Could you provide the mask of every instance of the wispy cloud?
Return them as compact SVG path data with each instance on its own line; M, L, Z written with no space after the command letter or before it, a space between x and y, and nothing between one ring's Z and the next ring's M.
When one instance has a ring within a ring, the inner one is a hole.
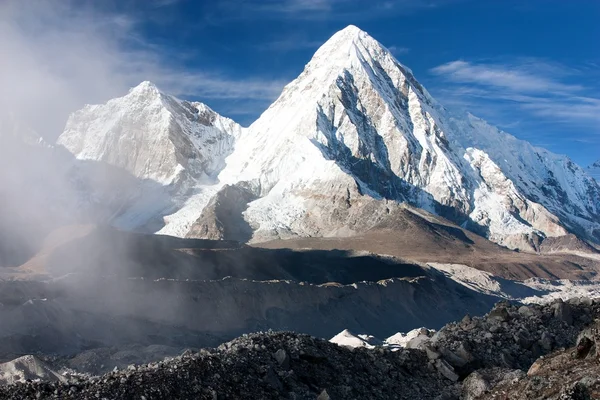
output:
M246 19L250 18L308 20L345 20L349 19L358 20L371 19L377 17L388 17L412 13L419 10L426 9L463 0L376 0L366 1L360 0L219 0L216 4L219 9L227 11L214 19Z
M391 46L389 46L388 49L393 55L397 57L397 56L405 54L411 51L410 50L410 49L411 48L393 45Z
M0 3L0 53L2 57L0 64L0 110L9 110L44 136L53 139L62 131L68 114L88 103L98 103L126 93L129 88L144 80L151 80L166 92L181 96L197 98L208 102L212 99L249 100L264 102L275 99L286 82L269 79L231 77L214 71L185 68L181 55L172 53L158 44L148 42L139 30L139 21L130 14L98 9L93 2L84 2L53 0L33 0L27 3L16 0L5 0ZM167 7L166 0L154 2Z
M436 67L431 70L434 74L441 75L452 81L460 83L472 83L472 84L502 88L517 92L541 92L545 91L560 92L570 92L582 90L583 86L567 84L558 81L556 76L549 76L540 75L540 70L549 70L550 66L540 62L533 64L518 65L512 64L497 65L491 64L476 64L460 60L456 60Z
M502 63L480 62L476 63L462 60L451 61L431 69L431 73L440 78L443 84L439 90L445 101L465 108L478 109L504 120L505 126L511 125L517 112L547 121L574 124L579 127L589 127L598 134L598 124L600 120L600 98L595 97L598 89L581 83L585 80L583 74L577 69L542 60L527 58ZM514 118L502 118L510 115Z
M288 81L280 80L272 80L256 78L240 79L236 79L209 73L177 71L174 75L164 76L161 71L150 73L154 80L163 89L169 93L182 96L192 96L207 99L224 99L237 100L241 99L258 100L274 100Z

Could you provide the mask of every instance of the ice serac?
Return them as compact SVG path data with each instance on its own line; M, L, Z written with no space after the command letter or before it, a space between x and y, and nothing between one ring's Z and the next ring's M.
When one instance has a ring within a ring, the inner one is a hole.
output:
M165 186L191 180L205 182L210 182L223 166L224 158L231 152L235 138L241 134L241 127L234 122L217 114L204 104L184 101L163 93L153 83L145 81L129 91L126 96L112 100L102 105L89 105L71 115L65 129L58 142L74 154L78 159L102 161L125 170L138 178L152 180Z
M240 138L219 177L221 183L232 184L243 182L253 189L258 199L251 202L242 214L254 231L254 240L293 236L328 236L348 234L367 229L380 221L391 208L404 201L449 218L510 248L535 249L544 237L565 235L569 229L589 239L600 240L600 190L598 184L567 158L534 147L494 128L470 115L454 115L439 105L417 81L410 70L401 64L381 44L355 26L350 26L336 34L319 49L298 78L285 87L282 94Z

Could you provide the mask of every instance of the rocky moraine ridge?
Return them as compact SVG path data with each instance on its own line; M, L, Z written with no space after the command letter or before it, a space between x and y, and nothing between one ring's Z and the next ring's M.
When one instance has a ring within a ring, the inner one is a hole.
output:
M464 317L460 322L450 323L431 336L424 334L409 341L405 348L349 348L305 335L288 332L264 332L245 335L213 349L189 350L180 356L141 366L132 366L100 376L76 375L53 381L28 381L0 387L0 399L233 399L445 399L594 399L600 395L599 363L595 343L597 320L600 316L600 301L587 298L537 305L500 302L484 317Z

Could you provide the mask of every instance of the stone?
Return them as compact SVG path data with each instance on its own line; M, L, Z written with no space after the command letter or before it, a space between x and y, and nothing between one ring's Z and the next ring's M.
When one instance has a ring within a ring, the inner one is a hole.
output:
M530 350L531 350L532 356L535 360L544 354L544 352L540 344L540 341L536 341L538 342L534 342Z
M587 306L589 307L593 305L593 300L589 297L580 297L579 300L579 304L582 305Z
M323 390L319 395L317 398L317 400L331 400L330 396L329 395L326 390Z
M470 360L465 359L454 352L447 349L442 349L441 353L444 359L445 360L452 366L456 368L460 368L466 365L469 361Z
M590 352L594 343L590 338L583 336L579 341L576 347L576 349L575 354L576 358L582 359L586 357Z
M280 367L287 369L290 365L290 359L287 353L284 349L278 349L273 355L273 356L278 363Z
M554 337L549 333L545 331L541 334L541 338L539 341L540 346L546 351L551 351L553 347L554 341Z
M513 337L516 343L517 344L521 347L525 349L530 349L534 342L524 330L519 331L513 335Z
M538 359L537 361L533 363L527 372L527 376L534 376L541 368L543 364L543 359Z
M554 317L568 324L568 325L572 325L573 321L572 310L571 312L571 307L568 303L562 302L558 302L553 305Z
M462 359L466 361L466 363L470 362L474 359L473 355L472 355L469 347L465 342L461 342L454 352L457 356L461 357Z
M269 368L265 377L265 381L271 386L275 389L280 391L283 390L283 384L280 380L278 376L273 369L274 368Z
M436 360L441 357L440 353L436 352L431 346L424 346L424 349L429 360Z
M474 400L480 397L485 393L490 390L491 386L481 373L475 371L468 376L463 382L462 389L462 398L465 400Z
M412 339L407 342L405 347L409 349L421 349L433 340L429 336L425 335L418 335Z
M449 364L444 360L440 358L436 360L435 365L437 370L446 378L454 382L458 381L459 377L455 372L451 365Z
M505 351L500 354L500 359L503 365L508 368L513 368L514 364L514 358L507 352Z
M510 316L506 308L507 307L500 306L502 307L497 307L492 310L488 315L488 319L504 322L508 321L510 318Z
M526 317L531 317L535 315L535 314L531 308L527 306L523 305L525 306L521 306L518 310L519 314Z

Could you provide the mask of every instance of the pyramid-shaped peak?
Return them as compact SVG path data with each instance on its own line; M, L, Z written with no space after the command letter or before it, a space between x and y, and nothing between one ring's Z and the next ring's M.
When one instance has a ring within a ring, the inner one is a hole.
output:
M369 36L366 32L362 30L358 27L354 25L349 25L335 34L334 33L334 37L339 35L340 36L351 38L358 38L362 36Z
M350 25L345 28L335 33L322 47L338 46L346 44L356 44L360 42L381 47L383 47L379 43L366 32L354 25Z
M353 25L350 25L345 28L337 32L319 48L309 63L309 70L317 69L321 67L330 68L334 68L348 65L358 61L362 58L381 57L387 55L391 56L388 50L375 39L366 32Z
M136 86L130 89L129 93L132 94L158 94L161 92L155 84L147 80L142 82Z

